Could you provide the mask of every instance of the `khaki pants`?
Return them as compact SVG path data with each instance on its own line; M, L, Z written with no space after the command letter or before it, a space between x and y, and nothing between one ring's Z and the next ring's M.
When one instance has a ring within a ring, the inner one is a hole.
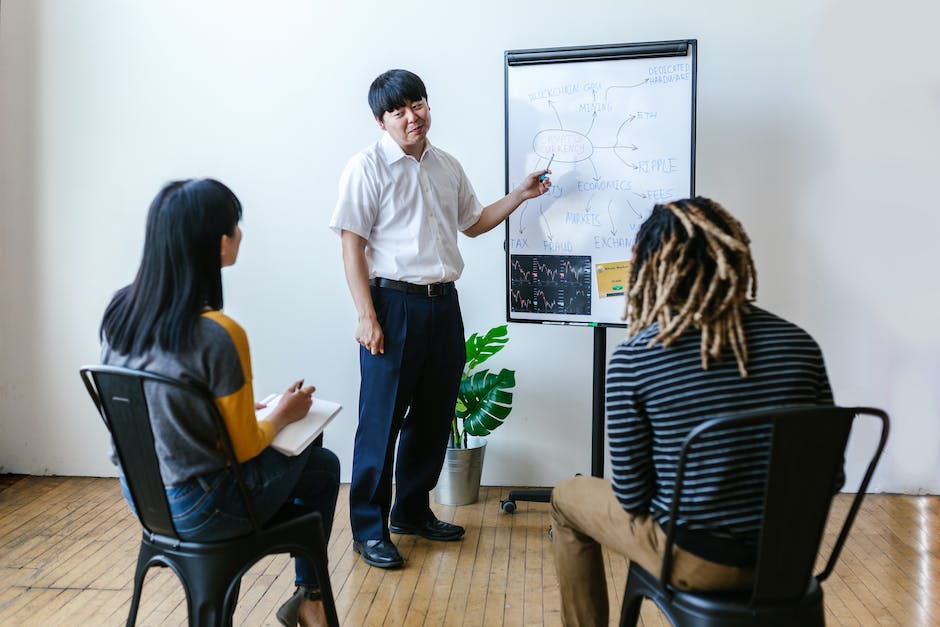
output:
M610 482L598 478L577 476L563 481L553 489L551 507L553 526L552 548L556 573L559 581L563 624L569 626L608 625L609 613L606 579L601 547L606 547L623 555L630 561L657 575L661 570L665 533L650 515L635 516L625 511L615 496ZM671 583L681 590L729 590L748 586L752 580L753 569L733 567L711 562L674 546Z

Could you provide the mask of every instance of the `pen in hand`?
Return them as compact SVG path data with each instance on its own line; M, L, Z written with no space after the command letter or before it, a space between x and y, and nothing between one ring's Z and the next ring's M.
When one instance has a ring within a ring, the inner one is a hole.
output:
M550 168L554 158L555 154L553 152L548 163L545 169L547 171L546 172L539 176L539 182L543 182L547 177L547 172Z

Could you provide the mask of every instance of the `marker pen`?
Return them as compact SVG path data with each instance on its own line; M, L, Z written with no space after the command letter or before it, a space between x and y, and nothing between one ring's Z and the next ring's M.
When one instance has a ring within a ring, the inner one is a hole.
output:
M553 153L545 169L545 170L549 170L555 155L555 153ZM547 173L543 173L543 174L539 176L539 182L543 182L547 177Z

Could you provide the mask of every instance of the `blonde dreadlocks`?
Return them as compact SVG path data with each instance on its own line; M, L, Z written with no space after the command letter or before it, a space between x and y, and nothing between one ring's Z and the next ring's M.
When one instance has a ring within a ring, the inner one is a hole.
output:
M747 349L741 317L749 311L748 303L756 297L756 272L749 248L750 241L741 224L719 204L702 196L653 207L653 212L640 228L634 246L627 307L630 316L628 336L634 335L654 322L659 323L659 332L649 343L650 348L658 342L668 348L691 324L701 331L701 365L707 371L710 359L719 359L726 346L730 346L742 377L747 377Z

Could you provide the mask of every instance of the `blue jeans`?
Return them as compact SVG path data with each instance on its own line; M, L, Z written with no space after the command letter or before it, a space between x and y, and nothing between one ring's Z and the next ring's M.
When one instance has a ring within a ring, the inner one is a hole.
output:
M253 458L241 464L242 473L256 512L262 525L278 515L286 516L318 511L322 517L325 536L330 537L339 485L339 460L333 452L318 446L310 446L298 456L288 457L269 447ZM227 468L190 479L185 483L165 488L177 535L184 540L210 542L246 535L252 530L234 474ZM313 565L299 554L295 559L295 583L315 590L319 587Z

